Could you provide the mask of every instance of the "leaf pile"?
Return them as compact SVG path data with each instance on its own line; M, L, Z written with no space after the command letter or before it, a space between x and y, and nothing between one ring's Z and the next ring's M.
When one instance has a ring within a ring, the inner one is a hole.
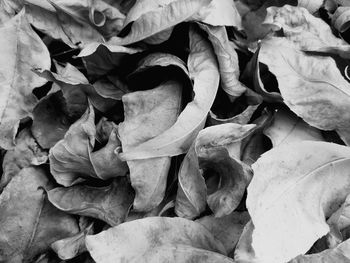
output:
M160 262L315 263L350 263L350 4L343 0L14 0L0 0L0 154L1 166L0 189L0 262L73 263Z

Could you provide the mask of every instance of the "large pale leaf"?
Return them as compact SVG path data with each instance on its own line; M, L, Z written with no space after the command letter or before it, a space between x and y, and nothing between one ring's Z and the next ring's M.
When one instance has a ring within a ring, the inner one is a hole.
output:
M37 99L31 91L36 87L43 85L46 81L34 74L31 70L34 67L40 67L46 69L50 69L50 58L48 50L37 34L33 30L27 20L23 11L8 21L0 27L0 35L5 36L0 39L1 55L0 59L0 125L1 133L0 146L7 148L14 146L13 140L17 131L16 127L21 119L30 115L37 101Z
M108 263L125 261L128 262L195 262L232 262L234 261L224 256L226 253L225 249L219 240L215 239L205 227L198 223L184 219L178 218L156 217L147 218L125 223L93 236L87 236L86 243L88 249L94 260L98 263Z
M187 62L190 75L194 82L194 86L193 90L195 94L193 101L188 104L179 116L175 124L164 132L157 136L137 146L125 151L121 154L121 158L128 160L141 159L164 156L175 156L187 152L194 139L197 135L200 129L202 129L208 113L215 98L219 83L219 73L216 59L211 47L207 41L192 28L190 31L190 54Z
M310 126L301 119L296 116L292 113L287 111L280 110L275 113L273 121L271 125L264 130L264 134L270 138L274 147L278 146L283 144L296 142L304 140L322 141L324 140L320 131Z
M63 187L55 188L49 191L48 192L48 198L51 203L59 209L66 212L100 219L108 223L109 225L114 226L123 223L132 204L134 196L133 190L125 177L116 179L109 186L103 187L92 187L84 185L73 186L68 188Z
M7 185L14 176L18 174L21 169L27 167L34 165L40 165L44 163L48 160L48 153L41 149L31 134L29 129L23 129L18 135L16 139L16 146L12 149L7 151L3 158L2 163L2 168L3 172L1 176L0 185L0 191Z
M52 187L45 173L41 168L23 168L11 181L4 190L0 197L0 207L1 211L0 218L0 261L5 262L32 262L31 259L38 254L44 252L49 249L49 245L54 241L71 236L79 232L79 228L74 218L61 212L52 206L45 198L45 194L44 190L39 188L46 188L48 189Z
M119 176L124 176L127 171L126 163L121 161L114 152L117 147L120 151L120 142L117 136L116 126L111 132L107 144L102 148L93 152L93 149L95 144L96 128L94 122L95 116L93 108L90 104L89 107L80 119L73 124L71 126L65 135L63 139L58 142L50 150L49 158L50 162L50 170L57 182L65 186L69 186L82 180L82 177L92 177L106 180L107 179Z
M108 43L120 45L128 45L145 39L174 26L190 18L202 8L208 5L213 0L159 0L155 1L151 0L138 0L129 12L126 18L125 25L127 25L131 22L133 22L129 33L124 38L120 37L112 37Z
M250 219L248 212L233 212L229 215L217 219L214 215L206 216L196 220L196 221L204 226L212 233L214 237L221 241L225 247L228 253L232 252L234 248L235 248L240 237L244 227Z
M262 262L285 262L300 254L306 253L316 240L328 233L329 229L326 220L344 201L350 190L349 168L350 164L350 149L344 146L323 142L304 141L296 143L282 145L265 153L253 166L254 176L248 188L247 206L255 228L252 237L252 246L258 259Z
M317 56L309 56L298 50L293 47L288 40L280 38L272 38L272 39L262 43L259 58L260 61L268 65L270 71L276 75L282 97L289 108L309 124L320 129L327 130L336 130L340 136L346 143L350 143L350 113L349 109L350 101L350 84L342 75L337 67L336 63L331 57Z
M168 129L174 124L181 109L181 103L182 85L174 81L169 81L151 90L141 91L130 93L122 97L124 106L125 116L124 122L119 125L118 130L122 144L123 151L127 151L131 148L136 147L149 139L156 138L160 134ZM133 160L127 162L130 170L130 179L133 187L136 193L134 204L135 210L146 211L151 210L161 202L164 196L166 181L171 161L169 157L160 157L141 160Z

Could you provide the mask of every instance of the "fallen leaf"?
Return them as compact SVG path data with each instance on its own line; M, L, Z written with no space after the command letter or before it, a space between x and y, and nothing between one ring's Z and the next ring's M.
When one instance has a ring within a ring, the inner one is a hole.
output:
M346 240L348 241L345 241L340 244L335 248L325 250L319 253L308 255L301 255L290 261L287 263L316 263L320 262L325 263L331 263L335 262L344 263L348 262L350 260L350 256L348 252L350 248L350 240Z
M275 31L283 29L283 35L289 40L295 44L297 48L306 51L318 50L318 49L330 46L340 46L348 44L343 40L336 37L327 23L320 18L312 16L305 8L287 5L282 6L284 7L270 7L267 9L267 13L264 24L273 26Z
M169 81L151 90L133 92L126 95L122 98L124 106L125 118L124 122L119 125L118 130L122 144L123 152L139 145L148 140L155 138L174 124L181 109L181 105L182 85L175 81ZM166 185L166 181L171 161L170 157L161 157L159 158L147 158L143 160L133 160L127 161L130 171L130 177L131 183L136 193L134 204L134 209L141 211L149 211L158 205L163 200Z
M115 179L109 186L103 187L92 187L84 185L79 185L66 188L64 187L55 188L49 191L48 192L48 200L59 209L68 213L97 218L107 223L112 226L116 226L124 221L133 202L134 194L126 178Z
M248 188L247 206L255 228L252 237L252 246L258 259L262 262L285 262L300 254L306 253L316 240L328 233L329 229L326 220L344 201L350 190L350 181L346 172L349 164L350 151L347 147L325 142L302 141L284 145L274 148L263 155L253 166L254 176Z
M14 140L17 130L12 128L18 127L20 119L31 115L34 107L37 102L37 98L32 93L33 89L46 83L47 82L30 71L34 67L40 67L46 69L50 69L50 55L45 45L39 37L30 26L25 16L24 10L22 11L0 27L0 34L7 37L2 37L0 41L1 51L2 55L0 61L0 81L1 85L0 94L0 128L2 134L7 133L7 137L1 136L0 145L3 148L10 148L14 146Z
M346 6L347 7L339 6L336 10L332 17L332 22L334 26L338 31L342 33L348 30L350 26L349 22L350 18L350 8Z
M139 48L135 48L125 47L118 45L114 45L103 43L96 42L88 44L84 47L77 56L83 58L88 73L92 75L99 75L97 76L103 75L109 72L116 67L120 65L122 60L126 58L130 55L143 51L143 49Z
M88 105L88 100L90 100L91 104L99 110L103 112L107 111L116 105L116 96L117 98L120 91L116 88L113 94L113 87L104 87L103 82L99 81L98 90L93 86L80 71L70 64L67 64L63 71L59 74L54 73L47 70L37 69L35 71L38 75L57 84L61 89L66 102L67 111L71 116L80 117L85 111Z
M221 241L225 248L228 253L232 252L236 246L237 243L240 237L244 227L250 219L248 212L233 212L226 216L217 219L214 215L206 216L200 218L195 221L203 225L212 233L214 237Z
M0 181L0 191L10 182L12 178L16 176L22 168L25 168L31 166L36 166L40 165L44 163L48 160L48 153L42 149L40 147L35 140L32 135L29 129L23 129L18 135L16 139L16 146L12 149L7 151L4 156L2 162L2 168L3 172Z
M268 41L263 42L261 48L259 56L259 60L267 65L272 73L276 75L277 80L279 84L279 89L286 105L295 113L310 125L323 130L336 130L345 142L349 144L349 112L347 109L348 105L350 85L347 81L341 74L334 61L331 57L317 56L308 56L293 47L288 40L274 38Z
M136 262L141 260L144 262L163 262L167 261L176 262L234 262L230 258L223 256L226 254L225 249L219 240L215 239L205 227L198 223L189 220L178 218L156 217L150 217L143 219L137 220L120 225L96 235L86 237L86 244L88 249L94 260L98 263L104 263L120 261ZM137 237L137 241L135 244L135 237Z
M274 147L288 143L292 143L305 140L320 141L324 141L320 130L310 126L301 119L292 113L287 111L280 110L275 112L273 121L271 125L264 130L264 134L270 138Z
M85 244L85 239L86 235L90 235L93 234L93 224L90 224L87 228L83 230L74 236L59 240L56 241L51 244L51 248L53 249L60 259L64 260L68 260L73 258L82 253L87 251Z
M125 37L113 37L107 42L111 44L122 45L128 45L145 39L174 26L190 18L202 8L208 5L213 0L206 0L202 1L198 0L160 0L156 1L142 0L137 0L129 12L124 23L124 27L132 22L133 22L131 26L130 31Z
M204 31L208 33L208 38L212 44L215 53L217 57L220 71L220 77L221 85L225 92L230 96L231 100L233 100L241 95L246 91L246 87L238 80L240 74L238 62L238 56L234 48L234 42L229 41L225 27L216 27L204 24L200 24L200 26Z
M95 143L96 129L94 122L95 116L93 108L90 104L89 107L80 119L73 124L72 124L62 140L56 143L55 146L50 149L49 157L50 163L50 170L56 181L65 186L70 186L86 178L92 177L107 180L107 179L126 175L127 170L126 163L122 162L114 152L116 148L120 149L120 143L116 133L116 128L112 131L109 137L109 140L105 146L97 151L93 151Z
M185 157L180 167L178 175L178 188L176 197L175 208L175 213L180 217L191 219L197 217L205 210L207 202L206 200L207 196L207 190L204 177L203 176L203 171L199 167L198 157L195 151L195 143L193 143Z
M137 146L123 152L120 157L125 160L130 160L150 158L164 156L173 156L187 152L194 139L197 135L200 129L202 129L208 113L213 102L219 85L219 72L215 57L208 42L192 28L190 31L190 54L188 60L188 67L191 79L195 80L193 90L195 94L193 101L189 103L181 113L174 125L159 135Z
M45 193L42 188L51 188L52 186L43 170L39 168L28 167L23 169L11 180L2 193L0 197L0 205L1 211L0 220L2 227L0 230L0 260L4 262L29 262L35 256L48 250L51 243L55 241L78 233L79 229L75 219L61 212L49 204L45 199Z

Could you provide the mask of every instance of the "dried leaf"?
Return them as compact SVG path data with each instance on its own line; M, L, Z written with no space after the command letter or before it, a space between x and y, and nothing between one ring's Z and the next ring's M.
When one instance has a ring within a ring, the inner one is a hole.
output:
M324 141L324 140L320 131L310 126L301 119L291 113L287 111L280 110L275 113L273 123L268 127L264 130L264 134L270 138L274 147L288 143L292 143L305 140L320 141Z
M331 263L335 262L344 263L349 262L350 258L349 252L350 246L350 240L347 240L342 243L335 248L325 250L319 253L308 255L301 255L290 261L287 263L320 263L318 262L325 263Z
M188 61L188 65L190 76L194 81L194 86L193 90L195 94L193 101L188 104L179 116L175 124L164 132L157 136L137 146L125 151L121 154L121 158L127 160L141 159L165 156L173 156L187 152L194 139L197 135L200 129L202 129L208 113L213 102L216 94L219 82L219 72L215 57L209 45L206 40L192 29L190 30L190 53Z
M134 262L140 261L147 262L164 262L168 261L173 262L234 262L224 255L226 254L225 249L219 240L216 240L207 229L198 223L179 218L155 217L146 218L125 223L93 236L87 236L86 241L87 248L94 259L97 263L103 263L123 261ZM139 242L135 243L135 236Z
M207 196L207 190L204 177L203 176L203 171L199 169L199 164L197 155L195 151L195 144L194 142L185 157L181 165L178 175L178 188L176 198L175 209L175 213L180 217L191 219L197 217L205 210L207 202L206 200Z
M119 45L128 45L145 39L174 26L190 18L202 8L208 5L213 0L160 0L156 1L152 0L137 0L134 6L130 10L123 25L125 26L133 22L129 33L124 37L113 37L107 43Z
M334 26L338 31L342 33L348 30L350 26L349 22L350 18L350 7L346 7L340 6L336 9L336 11L332 17L332 22Z
M285 37L296 45L300 50L311 51L330 46L340 46L348 44L345 41L335 36L328 24L321 19L313 16L304 8L287 5L280 7L269 7L267 10L267 14L264 23L273 26L275 31L283 29L283 33Z
M219 218L217 218L213 215L203 217L194 221L203 225L212 233L214 237L221 241L225 247L227 252L231 252L235 248L238 241L240 237L244 227L250 219L248 212L234 212L229 215Z
M114 152L116 148L120 149L120 143L116 133L116 128L112 131L109 137L109 140L103 148L93 152L93 149L95 144L96 128L94 122L95 115L91 104L88 109L78 121L71 125L69 129L62 140L61 140L53 147L50 150L49 158L50 162L50 170L57 182L65 186L70 186L82 180L82 178L87 178L92 177L105 180L107 179L125 175L127 171L126 163L122 162Z
M71 116L76 116L80 117L85 111L87 107L89 99L93 106L99 110L103 112L107 111L115 106L116 102L113 95L105 93L111 93L111 87L106 87L100 86L104 83L99 82L98 87L98 93L93 85L89 84L88 80L86 78L80 71L70 64L68 63L61 73L62 74L57 74L46 70L36 69L36 73L44 78L57 84L61 89L64 97L66 101L67 110ZM116 87L114 92L119 92Z
M4 156L2 162L2 169L3 171L0 182L0 191L10 182L12 178L18 174L21 169L34 165L40 165L44 163L48 160L48 153L41 149L31 134L29 129L23 129L18 135L16 139L16 146L12 149L7 151Z
M48 191L48 200L59 209L68 213L97 218L107 223L112 226L116 226L124 221L133 201L134 194L126 178L120 178L113 181L111 185L104 187L92 187L83 185L73 186L68 188L60 187Z
M291 144L285 144L275 148L263 155L253 166L254 176L248 188L247 206L255 228L252 237L252 246L258 259L262 262L285 262L300 254L306 253L317 239L328 233L329 229L325 219L331 215L344 201L350 190L350 182L348 172L350 151L347 147L323 142L304 141Z
M241 95L246 91L246 87L238 80L240 74L238 62L238 56L234 48L235 44L233 42L229 41L225 27L216 27L203 24L200 24L200 28L201 28L208 33L208 37L212 44L217 57L220 71L221 85L224 90L230 97L233 100Z
M51 244L51 248L53 249L60 259L65 260L71 259L82 253L87 251L85 244L85 239L86 235L90 235L93 234L93 224L90 224L87 228L82 231L74 236L59 240L56 241Z
M182 85L174 81L169 81L151 90L133 92L126 95L122 98L124 106L125 116L125 121L119 125L118 130L122 144L123 151L127 151L131 148L136 147L146 141L155 138L174 124L180 111L181 103ZM131 183L136 193L134 204L134 209L141 211L149 211L158 205L163 200L166 185L166 181L171 161L169 157L160 157L141 160L127 161L130 171L130 177Z
M350 85L342 75L337 67L335 62L331 57L317 56L308 56L297 50L286 39L280 39L274 38L268 41L263 42L261 48L259 56L260 61L268 65L271 72L275 74L279 84L279 89L286 105L295 113L309 124L317 128L325 130L336 130L345 142L349 144L349 120L350 116L348 111Z
M0 27L0 35L5 36L1 38L0 43L2 55L0 59L0 106L0 128L2 135L6 133L7 137L1 136L0 146L4 148L10 148L14 146L14 140L17 130L13 128L18 125L20 119L31 115L33 109L38 100L32 93L33 89L46 83L46 81L35 75L31 70L34 67L40 67L46 69L50 69L50 58L48 50L37 34L33 30L27 20L23 10L20 13L8 21Z
M73 218L61 212L45 201L45 194L42 188L52 188L47 177L41 168L23 168L11 181L4 190L0 197L0 206L1 210L0 221L1 225L0 234L0 260L3 262L29 262L35 256L48 250L50 243L60 239L74 235L79 231L77 224Z
M143 51L141 48L135 48L125 47L118 45L114 45L102 43L94 42L96 43L91 43L85 46L81 51L78 56L79 57L83 58L88 73L92 75L98 75L98 76L106 74L117 66L120 66L122 59L130 55Z

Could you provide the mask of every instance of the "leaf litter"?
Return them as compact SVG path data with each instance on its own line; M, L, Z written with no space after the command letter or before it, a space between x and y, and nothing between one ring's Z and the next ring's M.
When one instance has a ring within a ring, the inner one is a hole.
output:
M0 261L12 263L23 262L68 263L162 262L311 263L315 262L334 263L350 262L350 76L349 68L350 48L350 4L343 0L108 0L1 0L0 5L0 154L1 166L0 189Z

